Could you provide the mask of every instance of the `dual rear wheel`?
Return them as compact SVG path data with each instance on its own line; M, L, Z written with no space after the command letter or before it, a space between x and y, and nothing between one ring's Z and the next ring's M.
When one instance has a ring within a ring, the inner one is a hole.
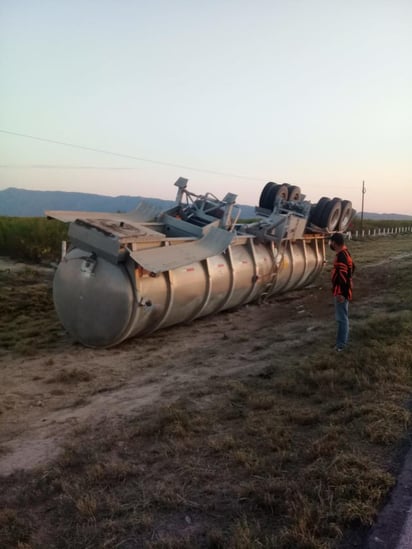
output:
M353 214L352 203L347 200L342 200L336 197L332 199L323 196L314 207L311 213L309 221L314 225L329 232L332 232L336 230L342 232L346 231L348 227Z
M328 232L338 231L342 232L346 231L353 216L352 203L347 200L343 200L337 197L331 199L328 197L322 197L317 204L312 205L308 222ZM301 189L296 186L288 184L279 184L272 182L268 182L264 187L261 193L258 207L272 211L277 203L281 201L297 201L301 200Z
M298 186L290 185L285 183L283 184L277 184L273 182L268 182L263 189L260 196L259 205L260 208L264 208L272 211L276 203L281 200L286 201L299 201L301 198L301 191Z

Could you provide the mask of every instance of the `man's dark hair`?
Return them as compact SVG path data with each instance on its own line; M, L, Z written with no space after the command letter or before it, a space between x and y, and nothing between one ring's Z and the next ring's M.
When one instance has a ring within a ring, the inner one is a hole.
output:
M339 233L335 233L331 236L330 240L340 246L342 246L344 243L344 238L343 234Z

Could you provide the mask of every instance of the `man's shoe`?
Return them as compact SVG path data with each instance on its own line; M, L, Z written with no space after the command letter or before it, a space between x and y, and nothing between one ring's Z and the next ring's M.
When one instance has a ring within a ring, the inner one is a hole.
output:
M342 346L336 346L335 349L337 352L341 352L344 351L344 347Z

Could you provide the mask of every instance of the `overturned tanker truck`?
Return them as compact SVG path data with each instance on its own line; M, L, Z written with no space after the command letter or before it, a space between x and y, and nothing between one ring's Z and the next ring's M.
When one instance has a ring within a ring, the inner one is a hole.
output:
M345 231L354 214L351 202L337 198L322 197L316 205L307 201L297 186L267 182L261 193L255 222L239 224L240 209L235 203L236 195L228 193L221 201L211 194L197 195L187 190L187 179L179 178L175 184L178 188L175 206L165 211L160 211L149 202L141 201L135 210L125 214L115 213L47 211L46 216L70 223L69 232L70 248L56 270L53 287L53 296L57 313L64 327L74 339L89 347L110 347L130 338L218 312L286 291L307 286L320 274L325 262L325 238L334 231Z

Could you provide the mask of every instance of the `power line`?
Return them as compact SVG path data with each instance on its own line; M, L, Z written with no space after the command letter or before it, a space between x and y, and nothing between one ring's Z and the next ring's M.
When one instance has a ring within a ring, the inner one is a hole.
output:
M34 140L42 142L54 144L92 152L114 156L124 158L136 160L143 162L194 171L229 177L239 178L240 179L262 181L264 178L251 177L242 175L229 173L177 164L160 161L121 153L114 152L103 149L89 147L66 142L20 133L2 129L0 129L0 133Z
M134 170L138 170L138 167L125 167L103 166L77 165L69 165L47 164L0 164L0 169L52 169L75 170Z

